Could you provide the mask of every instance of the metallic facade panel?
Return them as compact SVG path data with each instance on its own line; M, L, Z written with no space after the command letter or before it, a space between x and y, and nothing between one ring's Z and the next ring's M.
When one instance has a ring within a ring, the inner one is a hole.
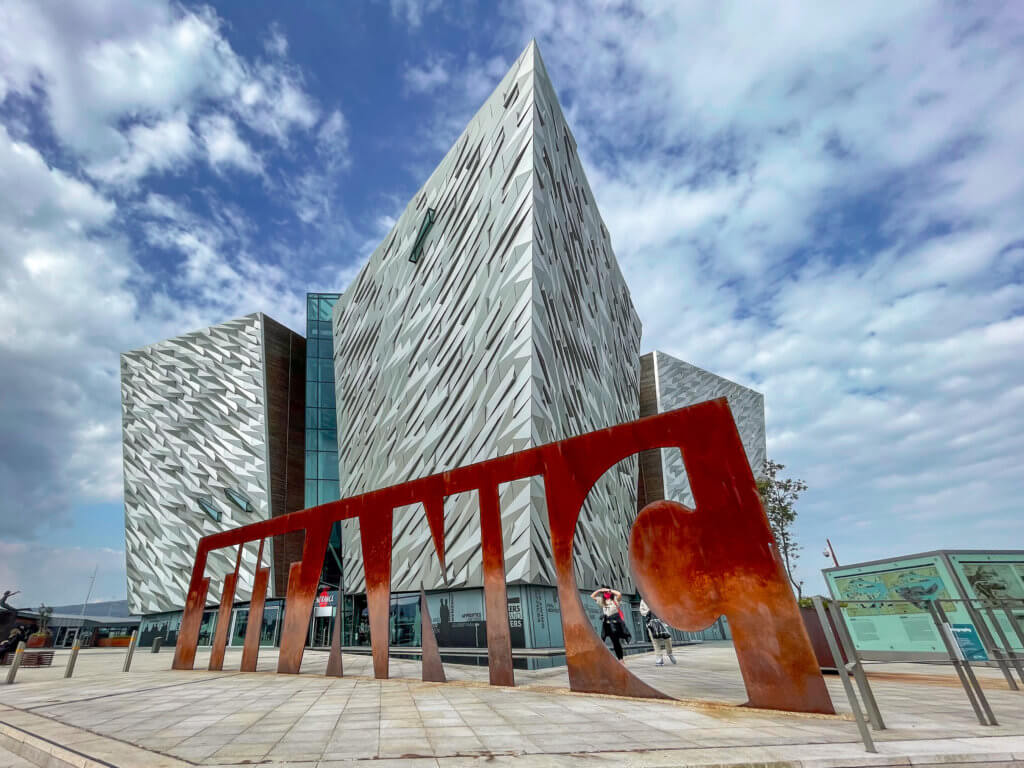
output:
M534 43L529 45L414 198L335 307L333 322L341 497L345 497L633 419L638 415L637 388L640 324L576 153L573 141ZM635 463L634 459L599 482L581 518L577 542L577 562L584 585L599 580L628 585L625 554L628 521L635 515ZM534 479L505 484L499 491L507 580L516 583L553 584L542 481ZM445 533L448 587L481 586L483 579L477 495L462 494L445 504ZM394 589L408 592L445 586L423 516L395 515ZM356 524L344 525L347 590L364 590ZM416 254L411 253L431 209L435 219Z
M177 610L184 606L194 554L200 537L271 517L272 503L268 413L265 326L273 323L271 337L280 348L282 331L295 336L261 314L253 314L122 354L121 361L126 558L129 606L132 613L147 614ZM210 601L219 601L224 578L235 570L235 552L212 552L209 561ZM249 600L256 568L256 549L243 552L235 600ZM229 499L229 490L250 502L247 510ZM200 500L220 516L219 522L200 506ZM287 355L290 343L282 345Z
M755 478L761 477L766 455L766 436L763 394L659 351L644 356L653 362L658 412L663 412L722 397L726 398L737 426L745 452ZM661 449L664 498L690 506L694 503L681 454L677 451Z

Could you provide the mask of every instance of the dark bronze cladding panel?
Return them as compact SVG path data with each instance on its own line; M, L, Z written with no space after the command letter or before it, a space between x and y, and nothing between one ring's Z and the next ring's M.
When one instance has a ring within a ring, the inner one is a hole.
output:
M265 315L263 321L266 367L268 438L270 482L271 517L278 517L304 508L304 465L305 339ZM274 568L273 596L282 597L286 594L290 563L302 560L304 538L302 532L291 532L274 538L273 550Z
M665 499L661 456L659 450L641 451L639 462L638 485L638 511L651 502ZM639 405L641 418L657 414L658 410L654 360L654 352L641 356L640 388Z

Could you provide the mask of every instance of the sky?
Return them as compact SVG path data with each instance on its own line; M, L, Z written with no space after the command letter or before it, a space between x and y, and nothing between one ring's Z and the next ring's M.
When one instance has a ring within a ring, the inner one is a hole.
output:
M810 486L798 504L799 576L819 592L827 536L843 563L942 548L1024 548L1024 77L1024 4L1017 2L607 2L512 0L500 4L431 0L200 4L145 0L0 0L0 372L0 589L21 589L17 604L81 602L97 569L93 600L125 597L118 355L141 345L259 310L302 332L305 291L342 290L529 40L537 39L644 326L643 350L659 349L765 393L769 456Z

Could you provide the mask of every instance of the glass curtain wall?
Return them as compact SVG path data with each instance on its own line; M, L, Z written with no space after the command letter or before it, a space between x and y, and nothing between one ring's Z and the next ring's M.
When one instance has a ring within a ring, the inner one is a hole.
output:
M335 400L331 314L341 293L308 293L307 298L307 345L305 447L305 504L307 508L339 499L338 446ZM340 524L333 527L321 579L330 586L337 587L341 574L341 555Z

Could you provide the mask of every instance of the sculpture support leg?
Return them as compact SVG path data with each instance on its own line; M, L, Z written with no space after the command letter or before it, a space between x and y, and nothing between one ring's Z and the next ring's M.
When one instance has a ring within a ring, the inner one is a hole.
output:
M489 677L492 685L514 686L514 676L508 615L501 517L497 485L489 483L479 489L480 521L486 613L486 629L488 644Z
M201 553L197 558L177 640L172 668L180 670L193 669L199 632L202 621L210 579L202 576L205 569L206 557L205 553Z
M316 522L306 529L302 560L290 565L285 615L282 631L278 667L278 672L296 674L300 670L313 604L318 588L331 527L330 523Z
M208 667L209 671L219 671L223 669L223 665L236 584L237 578L237 572L225 576L221 602L218 613L216 629Z
M390 642L389 621L391 586L391 560L393 508L373 510L360 519L360 530L367 595L374 674L376 679L387 679L389 675L389 646Z
M425 593L421 585L420 596L421 624L421 653L422 681L427 682L447 682L441 659L438 645L433 628Z
M260 567L256 572L254 580L253 595L250 603L247 626L240 671L245 672L255 672L257 667L261 630L266 596L270 572L269 568Z

